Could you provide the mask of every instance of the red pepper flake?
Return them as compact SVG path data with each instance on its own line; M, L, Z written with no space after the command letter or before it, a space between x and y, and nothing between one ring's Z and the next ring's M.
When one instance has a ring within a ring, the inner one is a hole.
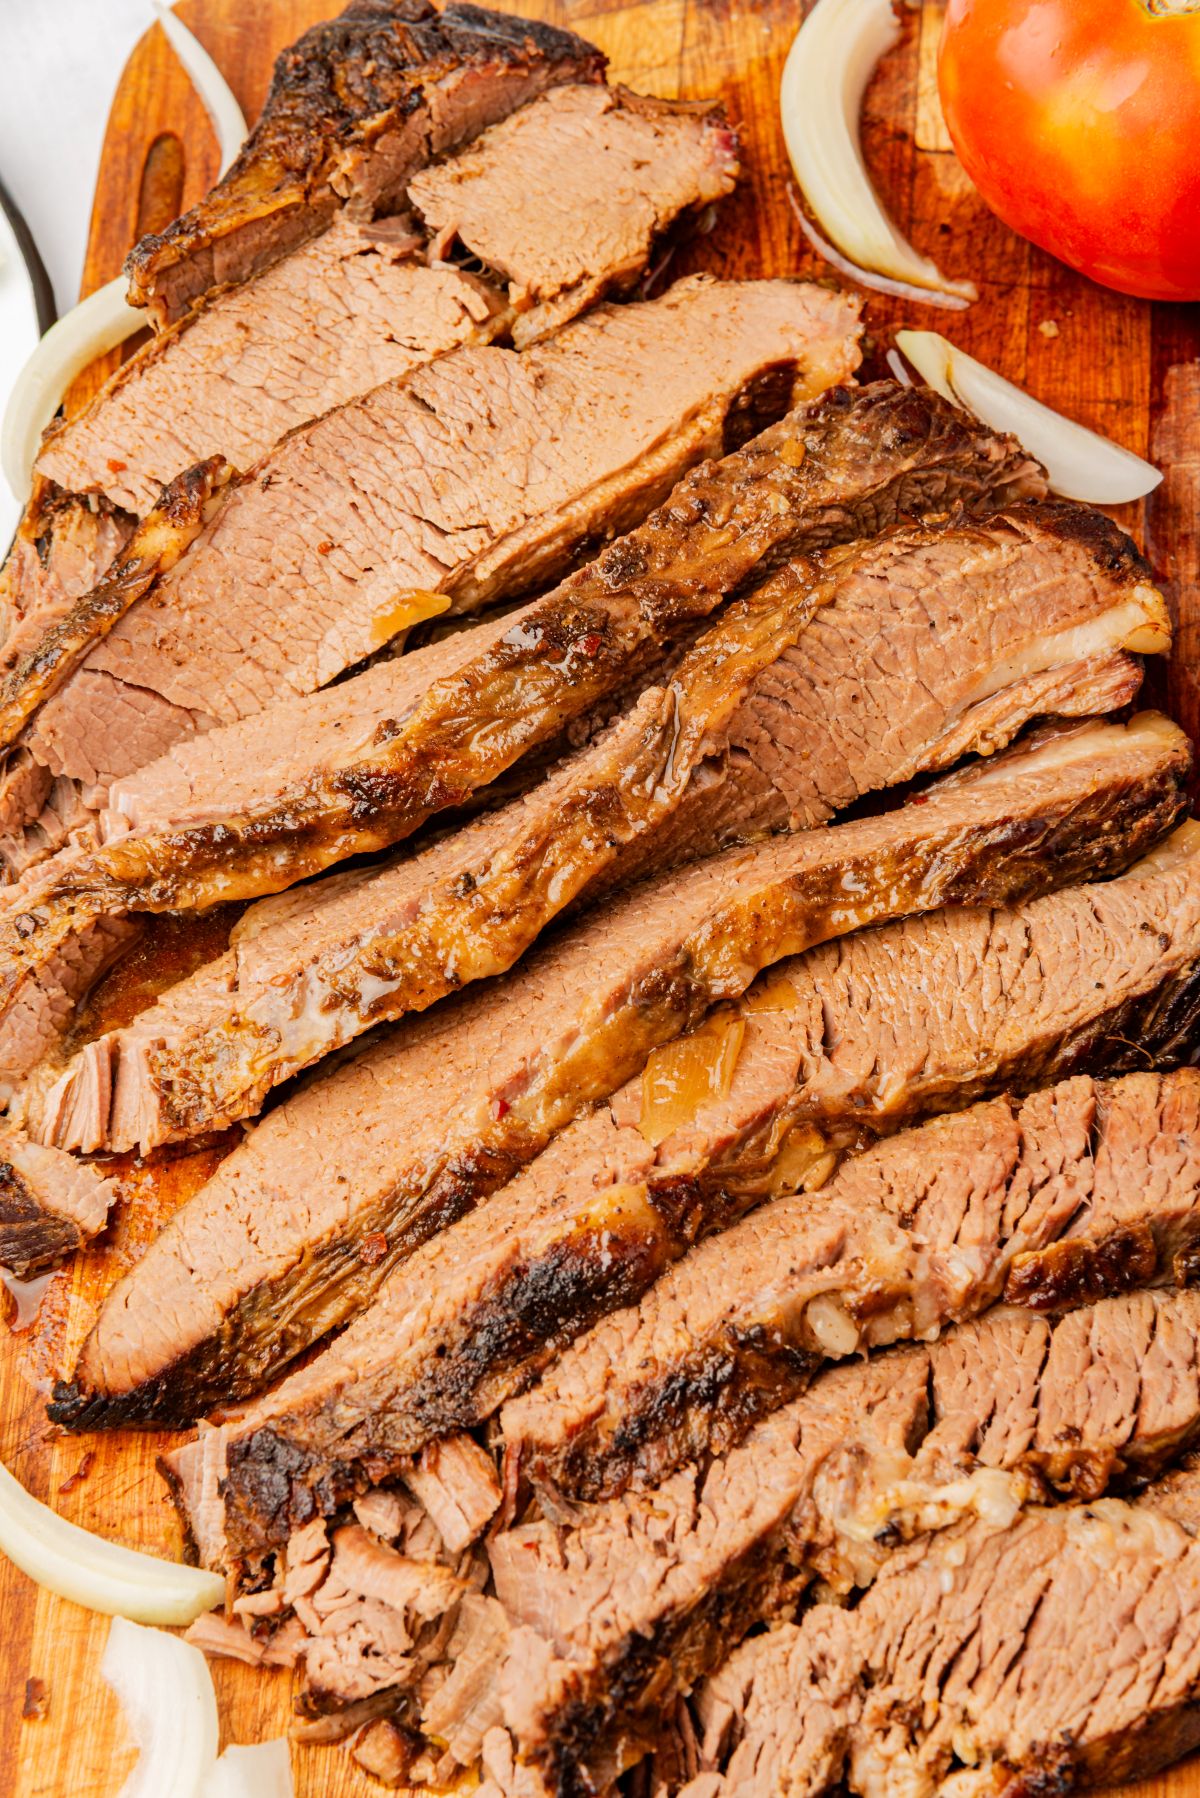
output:
M113 458L107 459L107 467L110 472L114 474L120 473L126 470L128 466L126 461Z
M928 795L924 794L911 795L908 801L909 805L923 805L928 803Z
M387 1254L388 1240L385 1234L378 1232L371 1232L363 1237L359 1250L360 1260L368 1266L374 1266Z
M594 657L599 651L602 645L602 638L599 633L593 632L585 635L577 640L576 645L580 652L590 657Z
M334 547L332 540L324 539L317 546L317 553L323 556L329 555Z
M84 1454L75 1471L62 1482L59 1488L59 1495L67 1494L86 1479L91 1470L95 1457L94 1451L88 1450Z
M22 1716L26 1720L36 1720L45 1717L48 1706L48 1690L46 1684L41 1678L35 1676L27 1679L25 1683L25 1693Z
M502 1097L498 1097L493 1100L491 1109L494 1119L498 1121L503 1119L511 1109L510 1103Z

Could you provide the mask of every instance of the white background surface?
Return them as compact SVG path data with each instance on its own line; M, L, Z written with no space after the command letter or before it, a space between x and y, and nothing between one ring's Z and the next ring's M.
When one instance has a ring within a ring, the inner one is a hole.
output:
M0 0L0 175L27 220L51 277L60 313L77 299L94 185L108 112L119 76L133 46L154 19L147 0Z

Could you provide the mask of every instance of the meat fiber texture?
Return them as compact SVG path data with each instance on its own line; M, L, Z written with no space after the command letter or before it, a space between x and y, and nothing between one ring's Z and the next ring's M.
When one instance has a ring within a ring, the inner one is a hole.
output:
M741 1445L703 1471L689 1466L650 1492L595 1508L568 1530L540 1521L495 1536L490 1549L495 1588L513 1627L505 1664L492 1688L521 1753L554 1782L603 1759L616 1740L651 1745L673 1700L756 1622L788 1615L816 1576L843 1593L882 1580L849 1615L894 1616L899 1640L912 1613L897 1617L890 1577L907 1563L896 1542L935 1531L912 1551L913 1561L930 1551L939 1570L955 1565L955 1529L1004 1536L1024 1503L1046 1497L1044 1435L1100 1474L1092 1496L1127 1470L1151 1472L1176 1450L1181 1417L1186 1413L1183 1440L1196 1429L1196 1299L1187 1293L1112 1299L1058 1323L999 1311L926 1347L907 1349L828 1373L801 1399L757 1425ZM1088 1404L1089 1387L1105 1393L1107 1402Z
M1118 558L1094 553L1092 515L1028 506L977 526L901 530L836 558L831 571L789 568L719 616L678 664L666 686L650 686L626 716L517 800L427 852L350 880L334 879L273 923L270 908L225 959L175 988L127 1029L92 1043L46 1099L46 1138L69 1148L125 1148L224 1124L259 1109L271 1087L372 1027L511 967L547 924L585 893L716 851L734 837L819 824L866 792L1004 745L1033 714L1114 710L1134 695L1139 676L1123 645L1150 640L1162 621L1159 596ZM106 1089L114 1096L107 1120L75 1101ZM35 933L26 931L13 956L36 956ZM40 936L48 937L45 900L39 895ZM107 1055L113 1066L102 1076L90 1064Z
M803 942L916 907L1023 894L1098 863L1118 868L1179 816L1188 755L1176 728L1153 720L1125 727L1092 726L1023 748L893 816L781 839L769 848L703 864L614 901L528 959L517 980L492 984L430 1011L274 1109L175 1218L108 1300L56 1415L80 1422L194 1414L207 1397L256 1387L299 1345L279 1328L283 1296L301 1278L310 1303L318 1289L325 1328L359 1310L419 1243L503 1185L582 1109L635 1075L652 1049L746 988L757 970ZM911 1115L1049 1070L1083 1020L1102 1042L1104 1021L1135 1003L1148 1004L1200 951L1200 857L1186 830L1164 865L997 913L972 908L931 918L929 944L913 943L912 965L929 961L929 1010L908 1026L905 981L881 984L899 1039L850 1079L863 1031L886 1023L878 1014L859 1020L856 990L829 996L845 1026L846 1071L807 961L794 961L795 1002L754 1014L780 1136L792 1121L887 1130ZM1092 918L1089 970L1065 957L1014 989L997 1036L978 998L1023 965L1018 945L1066 936ZM958 936L977 964L970 982L944 977L944 938ZM890 928L857 938L870 960L893 952ZM1148 947L1127 969L1114 948L1130 932ZM749 1057L745 1069L752 1127L758 1076ZM688 1111L673 1134L686 1169ZM845 906L847 869L853 869L853 904Z
M143 239L127 259L131 304L146 306L156 327L168 324L208 291L246 280L295 245L319 233L348 198L381 208L398 199L416 169L454 149L555 83L601 80L605 60L593 46L567 31L452 1L441 13L427 0L354 0L339 17L314 27L279 56L262 114L234 163L199 204L161 233Z
M67 492L100 492L112 506L141 515L179 471L215 453L247 469L288 432L464 343L510 332L519 318L521 341L534 338L643 272L657 238L688 209L707 207L728 192L737 173L736 142L714 107L626 97L599 85L553 89L411 183L401 213L372 221L341 213L322 235L157 336L128 361L83 413L55 430L39 453L35 471ZM487 265L483 278L447 258Z
M804 1193L777 1199L690 1252L634 1306L619 1310L559 1357L532 1391L506 1405L501 1421L507 1451L534 1480L590 1499L659 1479L674 1467L734 1441L751 1419L802 1388L818 1364L911 1335L920 1338L1005 1296L1047 1310L1129 1283L1188 1278L1200 1230L1200 1078L1189 1071L1172 1076L1134 1075L1106 1087L1082 1076L1032 1096L1021 1105L1003 1098L907 1132L851 1160L816 1200Z
M886 1614L873 1592L891 1592L912 1565L957 1566L953 1544L1006 1535L1027 1516L1079 1516L1072 1504L1059 1513L1021 1508L1086 1495L1092 1516L1128 1514L1104 1493L1152 1475L1193 1438L1200 1424L1200 1299L1188 1291L1132 1294L1095 1303L1058 1320L1003 1307L938 1339L825 1373L805 1396L759 1423L739 1447L701 1467L690 1466L643 1495L493 1532L485 1547L493 1586L434 1641L410 1641L403 1659L388 1649L411 1604L411 1577L380 1555L374 1576L355 1583L357 1636L345 1626L345 1566L362 1551L361 1534L311 1521L292 1536L271 1580L235 1601L247 1657L278 1641L303 1671L301 1706L316 1712L383 1697L450 1752L437 1784L480 1756L488 1773L508 1755L551 1789L606 1789L616 1771L662 1740L678 1699L758 1622L788 1617L817 1578L836 1594L868 1589L852 1616ZM699 1694L702 1739L724 1744L748 1681L738 1668L771 1641L750 1645ZM446 1442L446 1469L478 1536L500 1499L469 1443ZM396 1509L422 1476L417 1463L397 1487L355 1500L356 1519L390 1539L401 1529ZM296 1608L293 1596L325 1578L325 1600ZM823 1625L830 1608L818 1606L800 1626Z
M1070 1307L1129 1286L1187 1280L1200 1230L1200 1166L1193 1151L1200 1081L1190 1070L1169 1076L1137 1075L1106 1085L1078 1076L1020 1104L1007 1097L911 1131L851 1161L823 1194L779 1198L704 1244L651 1284L693 1229L716 1229L737 1203L714 1204L694 1223L676 1200L677 1241L661 1243L672 1187L647 1141L604 1108L569 1128L504 1195L426 1245L349 1332L245 1415L170 1456L193 1527L215 1566L253 1569L314 1507L328 1514L445 1433L483 1424L536 1367L550 1364L540 1383L504 1407L500 1421L510 1489L531 1476L549 1512L564 1509L564 1493L586 1500L656 1483L682 1462L728 1448L759 1417L803 1389L823 1362L911 1336L923 1337L1006 1296L1042 1310ZM726 1187L743 1172L727 1141L717 1164ZM583 1317L608 1310L614 1314L567 1348ZM649 1287L640 1308L619 1309L621 1297Z
M897 1553L857 1610L818 1605L798 1625L787 1623L745 1645L702 1690L696 1702L701 1728L696 1760L720 1770L699 1772L684 1788L687 1798L766 1798L847 1789L868 1798L895 1793L934 1794L952 1777L956 1791L982 1794L1050 1781L1061 1791L1150 1775L1200 1742L1195 1700L1200 1689L1200 1546L1151 1489L1136 1506L1113 1499L1083 1509L1027 1510L1006 1527L976 1519ZM1200 1490L1194 1468L1177 1485Z
M227 492L225 502L173 569L121 618L35 718L28 741L40 761L105 793L109 784L196 731L253 715L280 699L313 691L382 647L406 621L405 590L445 592L456 609L469 610L551 580L599 523L621 530L644 515L692 462L719 442L728 408L766 365L819 363L818 388L843 377L858 360L853 306L785 281L723 285L698 276L646 304L602 308L524 353L493 346L463 348L302 428Z

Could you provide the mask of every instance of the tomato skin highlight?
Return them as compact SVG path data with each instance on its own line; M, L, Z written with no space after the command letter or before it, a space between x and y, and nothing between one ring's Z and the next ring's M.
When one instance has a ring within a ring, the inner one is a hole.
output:
M1103 285L1144 298L1200 300L1200 3L1190 0L948 0L939 56L939 87L947 126L961 163L989 206L1014 230Z

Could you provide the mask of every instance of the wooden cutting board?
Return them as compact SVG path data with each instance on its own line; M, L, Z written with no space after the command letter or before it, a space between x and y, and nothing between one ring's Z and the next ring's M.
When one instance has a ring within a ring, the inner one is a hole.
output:
M863 137L876 181L896 217L948 272L977 280L981 301L958 315L871 297L866 319L880 352L899 323L945 328L962 345L1063 410L1167 466L1167 479L1149 504L1122 512L1172 593L1178 633L1172 667L1151 675L1150 690L1196 736L1200 721L1196 666L1200 635L1200 551L1194 522L1200 512L1200 307L1148 305L1095 288L1007 231L980 203L949 150L936 100L937 0L910 10L903 41L881 70L868 96ZM492 0L493 4L579 29L610 54L612 78L663 96L720 94L743 133L747 176L712 236L677 261L728 276L828 274L808 250L788 204L789 175L775 107L781 65L805 7L791 0ZM46 1381L86 1328L99 1295L149 1240L156 1226L214 1168L220 1144L148 1166L122 1162L125 1201L108 1242L53 1279L34 1329L0 1339L0 1454L37 1495L99 1532L158 1553L179 1552L179 1530L153 1464L167 1437L64 1438L52 1432L41 1410ZM133 1761L116 1705L97 1673L108 1622L48 1595L0 1562L0 1793L19 1798L112 1798ZM85 292L116 275L130 243L197 200L218 174L217 149L205 114L157 26L137 46L118 88L105 140L86 265ZM183 0L178 10L222 67L249 118L261 107L275 53L311 23L336 11L336 0ZM215 1666L224 1740L255 1741L285 1732L290 1720L290 1677ZM105 1005L109 1023L163 981L163 970L223 946L219 917L194 930L162 925L150 954L137 954L109 985ZM299 1798L342 1798L381 1791L336 1748L306 1748L293 1754ZM1200 1798L1199 1761L1140 1788L1149 1798ZM116 354L81 379L71 397L79 403L116 364Z

